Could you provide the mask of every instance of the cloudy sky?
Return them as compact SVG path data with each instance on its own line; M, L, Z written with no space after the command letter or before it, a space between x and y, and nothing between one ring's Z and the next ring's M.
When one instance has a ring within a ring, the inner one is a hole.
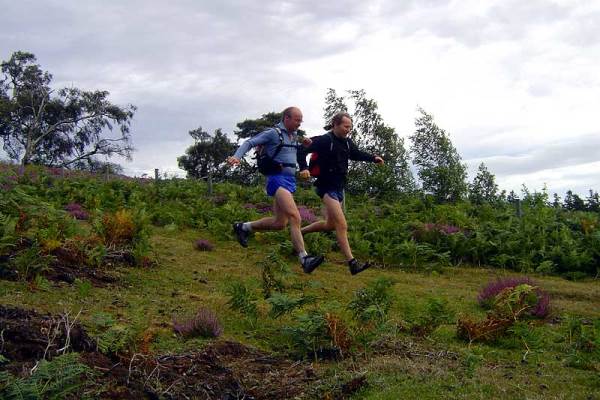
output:
M53 86L109 90L113 103L138 106L132 128L135 151L133 162L123 162L128 175L152 174L155 167L173 174L178 172L176 159L193 142L187 132L200 126L210 132L219 127L231 134L237 122L296 104L304 111L304 130L319 135L326 88L334 88L340 94L349 89L365 89L368 97L376 100L385 122L405 138L413 132L417 106L423 107L448 134L472 173L484 161L503 189L519 191L523 183L531 190L540 190L546 185L550 193L571 189L585 195L589 188L600 189L600 1L489 0L485 1L406 0L292 1L178 0L167 2L142 0L34 1L0 0L0 59L7 60L15 50L34 52L41 67L54 75Z

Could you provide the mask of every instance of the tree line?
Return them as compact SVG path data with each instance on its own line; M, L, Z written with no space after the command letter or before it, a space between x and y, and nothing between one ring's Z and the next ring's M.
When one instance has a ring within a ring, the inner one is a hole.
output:
M87 91L72 87L57 89L51 88L52 74L43 70L32 53L17 51L8 60L1 63L0 92L0 134L4 150L10 159L23 165L30 164L93 171L123 172L120 164L106 161L115 155L131 159L133 148L130 127L136 109L135 105L118 106L109 101L109 91ZM454 202L467 199L475 204L518 201L519 195L499 189L494 176L484 163L480 164L476 175L471 182L467 182L467 169L447 132L436 124L432 115L419 106L415 120L415 131L408 137L409 145L383 120L375 100L367 97L365 90L348 90L340 95L333 89L328 89L324 98L323 119L326 125L337 111L346 111L352 115L354 124L353 139L359 147L382 157L386 163L382 168L366 163L354 163L350 165L347 189L349 193L360 193L375 197L390 198L418 195L426 196L438 203ZM258 118L240 121L233 132L235 142L221 129L215 130L212 134L199 127L188 132L194 141L177 160L179 167L187 172L188 178L211 179L215 182L228 181L249 185L260 183L262 179L252 159L245 159L238 168L232 169L225 164L226 157L232 154L240 142L279 122L282 114L269 111ZM548 205L574 210L600 211L598 193L591 190L585 199L569 190L563 201L555 194L551 202L545 192L532 194L524 186L522 195L524 199L543 199Z

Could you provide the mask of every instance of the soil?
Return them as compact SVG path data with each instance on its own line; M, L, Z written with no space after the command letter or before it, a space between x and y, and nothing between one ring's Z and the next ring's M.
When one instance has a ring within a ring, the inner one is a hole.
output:
M305 362L295 362L239 343L228 341L215 342L201 351L176 354L162 354L106 355L97 351L95 343L80 325L71 323L74 317L39 314L32 310L0 306L0 332L4 332L0 344L0 354L9 360L3 367L15 376L26 376L36 362L44 358L50 360L60 354L68 341L70 350L80 353L80 360L94 371L93 380L82 388L87 394L92 393L94 398L107 399L127 399L131 398L150 399L164 398L169 399L281 399L306 397L308 391L319 381L311 365Z

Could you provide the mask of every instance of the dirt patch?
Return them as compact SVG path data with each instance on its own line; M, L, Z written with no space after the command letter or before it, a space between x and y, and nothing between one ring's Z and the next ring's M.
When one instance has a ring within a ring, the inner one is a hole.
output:
M135 259L129 252L114 252L104 257L104 264L111 269L107 270L101 268L89 266L84 266L86 261L87 255L83 253L81 249L74 249L67 247L60 247L51 252L56 261L55 261L48 270L44 272L44 276L51 281L63 281L72 284L77 279L86 280L96 287L103 287L118 281L118 273L115 267L122 266L131 266L135 264Z
M91 264L89 259L91 250L85 246L85 238L80 239L84 244L79 244L74 240L51 250L44 250L35 257L45 260L46 265L35 273L24 271L20 271L15 267L11 267L11 258L15 258L16 254L32 246L34 242L24 238L19 241L12 255L4 255L0 257L0 279L9 280L17 280L21 279L30 281L37 273L53 282L65 282L72 284L77 279L88 281L95 287L104 287L110 284L118 283L123 268L136 266L136 260L132 252L128 250L110 249L102 257L100 266ZM140 266L149 267L153 265L149 258L144 258Z
M307 390L318 378L310 365L303 362L294 362L239 343L227 341L214 343L201 351L178 354L162 354L106 355L96 351L96 345L79 324L70 322L68 316L41 315L34 311L0 306L0 331L3 331L0 353L10 361L4 367L14 375L25 376L35 362L44 358L49 360L62 353L65 346L80 353L80 360L94 371L94 378L83 390L94 393L95 398L111 399L134 398L156 399L161 398L171 399L188 398L211 399L280 399L305 397Z
M59 317L48 314L39 314L32 310L0 306L0 332L2 332L2 340L0 344L0 353L10 360L15 362L38 360L44 358L51 358L59 354L60 349L71 349L78 352L83 351L90 351L95 348L95 344L82 327L77 322L73 323L74 318L64 315Z
M105 356L94 353L81 354L83 362L99 373L96 384L101 384L107 389L97 395L102 398L121 398L125 397L157 399L162 398L173 399L186 398L209 399L269 399L302 398L311 382L317 381L317 377L310 365L303 363L296 363L235 342L218 342L199 352L191 352L179 354L151 355L136 354L131 357L125 357L115 363Z
M113 273L109 274L99 269L91 268L81 268L81 266L75 267L63 264L54 266L43 274L48 280L56 282L64 282L72 284L78 279L84 281L89 281L94 287L104 287L110 284L118 283L118 277Z

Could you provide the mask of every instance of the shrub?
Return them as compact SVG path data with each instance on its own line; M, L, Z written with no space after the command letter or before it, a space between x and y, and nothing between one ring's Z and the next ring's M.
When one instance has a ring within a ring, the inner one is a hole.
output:
M370 283L367 287L355 291L353 298L347 307L352 311L354 318L362 322L368 322L372 321L383 322L392 303L392 295L389 290L395 282L387 278L378 278Z
M491 282L481 289L477 297L477 299L480 305L485 308L491 308L491 307L499 294L509 288L514 288L520 285L525 284L534 287L534 294L536 298L535 304L530 308L530 315L539 318L544 318L550 313L550 297L545 291L541 290L537 284L530 277L508 277Z
M531 316L531 312L535 307L538 301L538 297L535 292L538 288L525 283L512 287L508 286L501 290L494 298L491 309L483 321L474 321L467 317L464 317L458 320L457 329L457 337L470 341L494 341L505 335L513 325L527 316Z
M206 338L217 337L221 335L223 331L223 329L215 313L207 308L201 307L193 317L186 320L182 320L175 318L173 320L173 325L175 332L185 337L191 337L198 336Z
M442 324L450 322L454 317L453 311L448 306L448 302L444 299L435 297L431 297L426 300L424 307L418 311L410 305L406 304L404 307L408 315L405 322L408 324L407 329L413 334L420 337L429 335Z
M312 310L305 314L298 315L295 319L296 325L284 327L283 331L288 337L291 343L291 347L292 355L300 358L311 357L315 359L322 358L326 358L333 353L334 359L339 353L339 349L332 349L331 339L328 334L329 330L328 325L328 321L321 311Z
M197 239L194 245L197 250L202 251L210 251L214 250L214 244L213 244L209 241L205 239Z
M102 221L103 231L102 231L105 242L108 246L113 245L119 245L128 244L132 242L134 238L136 229L133 216L131 212L127 210L120 210L113 214L108 213L103 216Z
M564 349L567 354L566 363L567 366L586 370L600 370L600 318L590 321L586 321L581 318L572 316L568 316L562 327L562 334L561 341L564 342Z

